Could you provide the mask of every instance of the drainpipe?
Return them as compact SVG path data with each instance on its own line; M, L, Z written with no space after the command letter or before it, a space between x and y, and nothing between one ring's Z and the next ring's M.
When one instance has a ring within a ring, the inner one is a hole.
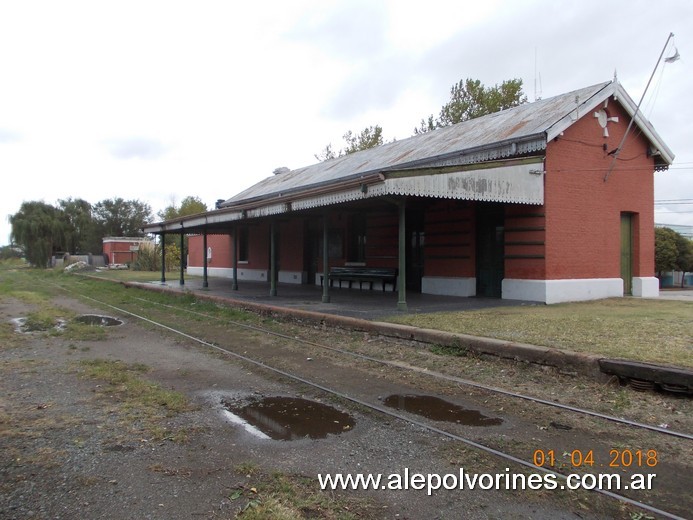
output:
M184 276L184 234L181 226L180 241L180 278L179 283L182 287L185 283Z
M398 257L399 261L398 272L398 297L397 308L401 311L407 311L406 294L406 231L405 227L406 221L405 219L406 215L406 200L404 197L398 205L399 221L399 250Z
M323 218L323 249L322 256L323 264L322 268L323 272L323 288L322 301L324 303L330 303L329 286L328 273L329 275L329 257L328 259L329 251L328 247L329 227L329 212L326 211Z
M239 225L234 226L233 238L234 242L233 251L233 277L232 290L237 291L238 289L238 243L239 245L238 235Z
M270 224L270 296L277 296L276 267L276 224L274 220Z
M202 288L208 288L208 256L207 251L208 247L207 242L207 234L206 229L203 232L203 281Z

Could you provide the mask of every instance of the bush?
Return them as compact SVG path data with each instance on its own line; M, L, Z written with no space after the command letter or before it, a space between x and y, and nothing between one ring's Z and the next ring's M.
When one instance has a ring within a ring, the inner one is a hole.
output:
M23 253L21 249L13 246L6 245L0 247L0 260L18 259L23 257Z
M132 269L138 271L161 271L161 249L158 244L157 247L141 248L138 254L137 260L132 265ZM166 249L166 271L174 271L180 269L180 248L174 244L165 245Z

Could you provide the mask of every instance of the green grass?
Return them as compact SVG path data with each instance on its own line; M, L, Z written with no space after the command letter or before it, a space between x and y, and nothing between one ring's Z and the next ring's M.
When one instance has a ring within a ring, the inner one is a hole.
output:
M161 275L160 271L139 271L120 269L113 269L109 270L105 269L104 270L92 271L86 273L87 275L99 278L120 281L147 282L156 282L160 281ZM179 271L168 271L166 274L166 280L178 280ZM198 276L185 274L185 280L202 278Z
M382 518L382 510L367 499L354 496L340 496L331 492L321 492L317 480L299 476L278 473L268 476L256 471L252 473L250 483L246 485L236 487L229 495L229 500L239 503L240 512L236 517L245 520L263 520L267 519L282 520L310 519L343 520Z
M400 315L393 317L389 321L422 327L583 352L609 357L693 367L693 302L625 298L617 298L597 301L543 306L516 306L464 312ZM142 299L171 306L165 311L174 319L201 321L207 320L182 311L189 310L207 314L214 318L262 324L263 317L198 299L192 294L174 295L128 289L117 283L108 283L88 277L49 270L19 269L12 271L0 271L0 297L11 296L39 306L50 304L51 298L82 294L138 311L147 305ZM104 272L98 276L125 280L134 280L154 274L123 270ZM434 350L442 354L465 354L461 349L433 346ZM285 327L270 319L272 326ZM70 292L65 292L53 284L58 284ZM74 339L81 339L76 331Z
M27 263L22 259L13 258L11 259L0 260L0 270L11 270L15 269L28 267Z
M164 419L191 410L191 406L186 396L182 393L164 389L159 385L140 377L150 370L146 365L138 364L129 365L119 361L96 359L92 360L84 360L78 363L78 372L80 377L106 383L97 387L99 396L120 405L128 423L136 422L153 440L161 440L165 439L181 441L188 439L186 432L169 431L160 424Z
M426 328L513 341L633 360L693 367L693 303L675 301L620 298L588 302L539 306L505 307L475 311L395 316L388 321Z

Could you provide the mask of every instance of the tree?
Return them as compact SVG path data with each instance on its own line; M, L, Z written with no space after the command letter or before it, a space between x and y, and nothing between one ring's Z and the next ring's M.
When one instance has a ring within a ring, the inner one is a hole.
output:
M332 149L332 144L330 143L319 153L313 155L318 161L322 162L336 158L344 154L341 151L337 153Z
M208 210L207 206L202 201L199 197L193 196L186 196L181 202L180 206L176 206L175 201L172 201L170 205L163 210L159 211L156 215L162 220L170 220L175 218L193 215L195 214L207 212Z
M128 236L134 237L143 235L141 228L146 224L152 221L151 208L149 205L138 200L125 200L121 198L107 199L96 203L93 207L93 215L98 227L101 237L110 236L115 236L119 237Z
M676 266L677 270L682 272L681 285L682 289L685 285L685 277L687 272L693 272L693 241L676 232L677 259Z
M11 241L21 247L25 253L27 261L34 267L46 268L53 252L61 250L65 233L65 222L61 210L42 201L23 202L17 213L8 217L12 228Z
M522 79L513 79L504 81L500 86L486 87L478 80L468 79L460 81L451 87L450 94L450 100L442 107L438 119L431 115L426 120L422 120L419 127L415 129L415 134L425 133L429 131L486 115L517 106L528 101L522 90Z
M325 161L360 151L376 147L383 144L382 127L376 125L367 127L358 134L354 134L351 130L347 131L343 136L347 146L343 149L336 152L332 149L332 143L328 144L319 154L315 154L316 159L320 161Z
M88 202L82 199L75 199L70 198L58 201L65 225L65 243L67 251L72 254L76 254L79 252L96 252L101 251L102 247L101 237L97 233L96 226L92 214L92 205Z
M347 143L347 147L343 150L345 154L350 154L355 152L372 148L379 146L383 144L382 129L379 125L367 127L357 135L355 135L349 130L343 137Z
M668 228L658 228L655 228L655 270L660 278L665 271L672 271L676 269L677 257L676 232Z
M199 197L192 196L188 196L182 200L180 206L176 206L175 200L172 200L170 205L163 210L159 211L156 215L163 221L169 220L180 217L188 216L208 211L207 205L203 203ZM172 244L177 243L178 238L168 233L165 238L165 244ZM184 240L184 246L187 250L187 235Z
M669 228L655 228L655 270L660 278L665 271L682 271L682 279L681 286L684 286L686 273L693 272L693 242L679 233Z

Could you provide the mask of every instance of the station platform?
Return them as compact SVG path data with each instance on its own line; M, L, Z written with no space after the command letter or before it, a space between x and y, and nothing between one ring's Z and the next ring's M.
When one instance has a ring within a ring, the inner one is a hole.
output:
M238 290L233 290L231 278L208 278L208 288L202 288L202 277L190 276L185 278L183 286L178 279L169 279L163 284L159 281L151 281L151 285L166 286L167 290L199 292L230 299L303 310L369 320L381 320L389 316L405 313L417 313L448 312L523 305L545 305L542 303L492 298L441 296L408 291L406 295L407 311L398 310L398 291L360 289L356 287L348 289L345 284L342 288L331 287L329 292L330 303L322 303L322 287L318 286L281 283L277 284L277 296L270 296L270 286L269 282L238 281Z

